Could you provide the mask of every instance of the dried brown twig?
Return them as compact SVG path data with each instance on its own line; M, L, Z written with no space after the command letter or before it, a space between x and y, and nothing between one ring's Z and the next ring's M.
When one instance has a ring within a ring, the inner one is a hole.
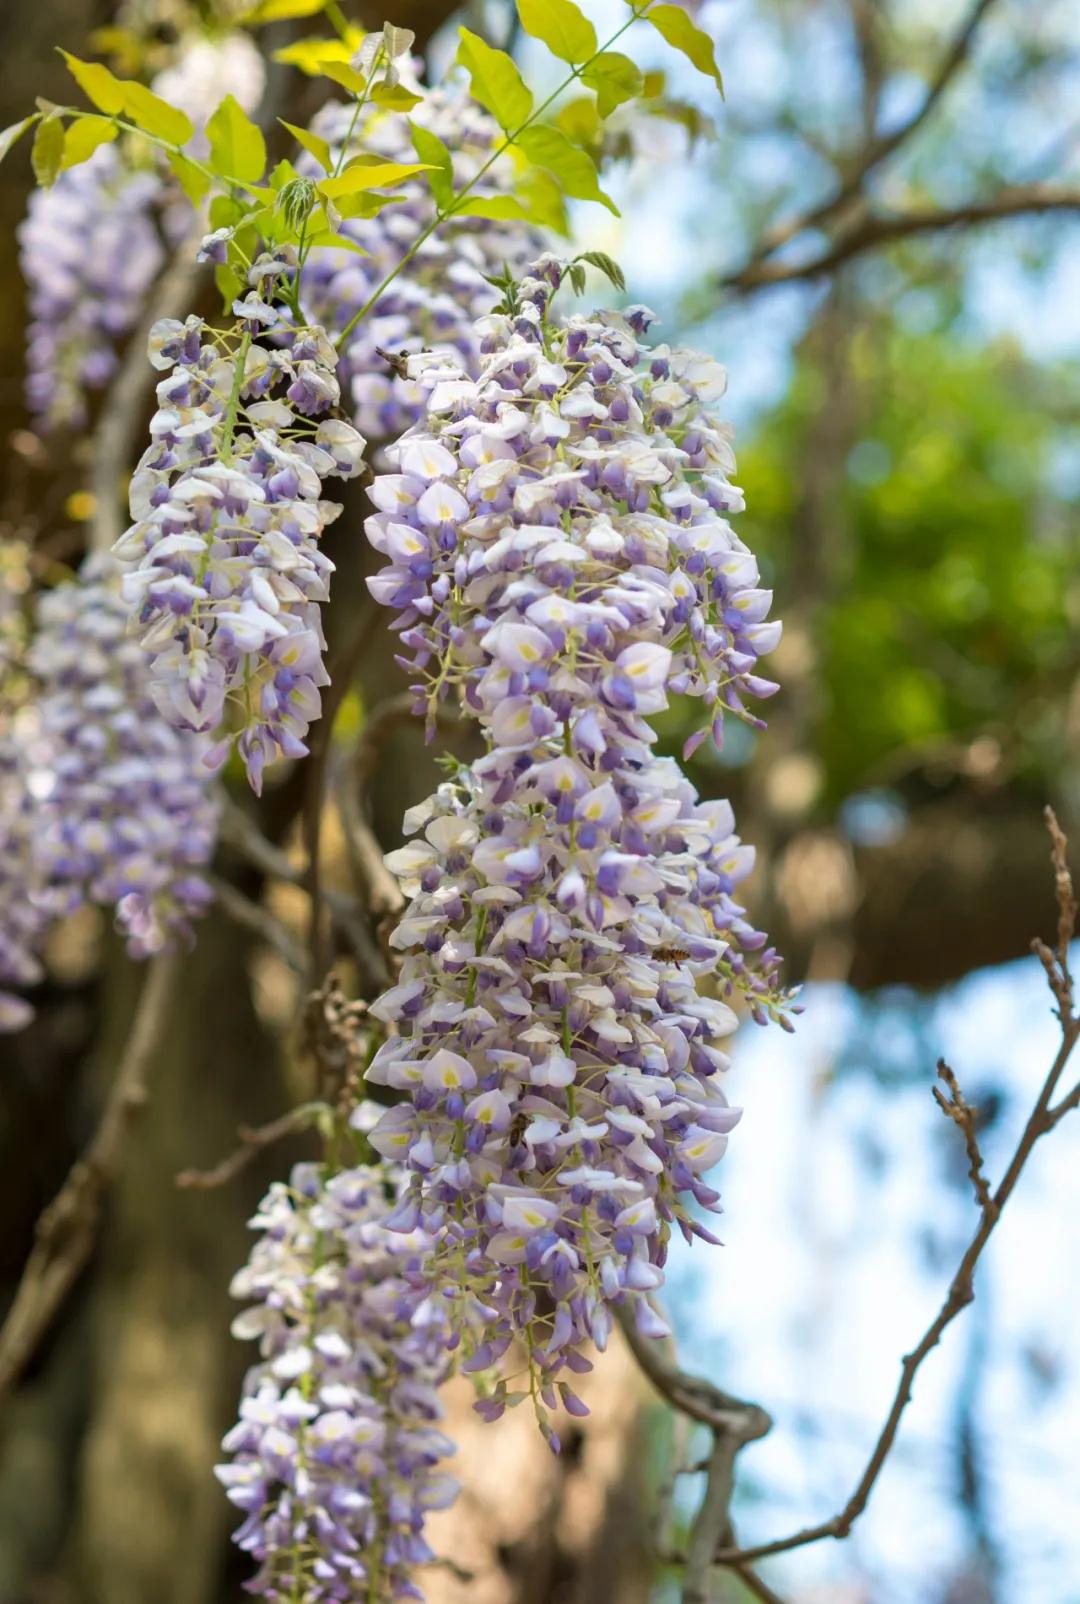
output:
M898 1388L859 1482L845 1506L832 1518L769 1542L742 1547L727 1545L715 1552L715 1561L731 1568L821 1541L846 1537L865 1508L896 1439L920 1367L950 1324L974 1298L973 1281L978 1262L1037 1142L1060 1122L1065 1114L1080 1104L1080 1082L1055 1105L1054 1096L1080 1035L1080 1022L1073 1009L1073 985L1067 953L1076 930L1077 905L1066 856L1066 839L1051 809L1046 810L1058 908L1057 944L1053 949L1038 940L1032 946L1045 967L1061 1028L1060 1045L999 1185L991 1192L982 1175L982 1160L976 1137L974 1116L950 1074L944 1077L953 1099L938 1098L939 1103L964 1132L980 1213L978 1226L961 1258L942 1305L915 1347L903 1358Z
M124 1142L129 1126L147 1099L147 1081L164 1032L178 974L178 961L172 956L155 957L145 978L129 1034L96 1129L83 1154L72 1167L54 1201L42 1212L35 1229L35 1242L0 1332L0 1399L8 1393L29 1362L89 1258L94 1245L104 1196L119 1170Z
M946 1092L936 1085L932 1089L932 1093L941 1110L956 1124L963 1134L969 1162L969 1172L978 1205L984 1212L995 1207L983 1169L983 1162L976 1132L978 1117L978 1110L965 1099L954 1072L942 1059L938 1059L938 1075L945 1084Z
M239 1144L235 1150L217 1165L207 1170L188 1169L176 1175L176 1184L179 1189L212 1190L228 1184L247 1168L264 1149L302 1130L314 1122L322 1111L321 1105L305 1104L290 1110L285 1114L259 1127L239 1126L237 1133Z

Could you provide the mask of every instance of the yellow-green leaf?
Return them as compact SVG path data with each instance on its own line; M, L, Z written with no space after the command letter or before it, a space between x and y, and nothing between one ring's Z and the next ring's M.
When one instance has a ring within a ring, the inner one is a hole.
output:
M241 24L249 26L256 26L275 21L310 17L323 11L328 0L260 0L259 4L238 19Z
M0 161L2 161L22 136L38 120L37 116L32 114L0 132Z
M317 186L320 194L331 200L336 200L341 197L392 186L428 169L428 165L423 163L409 164L363 159L352 162L340 175L322 181Z
M60 164L61 170L79 165L87 160L100 145L116 140L118 133L116 125L107 118L90 115L74 119L66 129L62 158Z
M266 148L262 132L249 118L230 94L220 104L207 123L206 130L210 143L210 160L214 170L223 176L250 183L258 181L262 176L266 163Z
M597 35L593 25L572 0L517 0L517 9L522 25L526 32L542 41L559 59L576 65L595 55L597 48Z
M516 189L531 219L537 224L547 226L563 237L569 238L570 230L564 195L559 183L548 173L542 169L533 167L529 169L517 180Z
M420 103L423 97L414 93L401 84L392 85L380 83L374 87L371 97L375 103L390 110L408 111Z
M140 83L124 81L123 85L125 108L129 117L142 131L175 145L182 147L194 134L193 124L184 112L174 107Z
M364 94L367 86L366 81L346 63L335 61L324 61L320 68L320 75L329 78L356 96Z
M490 46L480 37L463 26L459 31L458 60L470 74L472 96L493 115L505 131L510 133L521 127L528 119L533 109L533 98L511 57L504 52Z
M188 200L197 208L201 204L210 188L210 180L203 172L184 156L174 151L167 154L168 163Z
M90 101L108 116L120 115L124 112L127 83L117 78L102 64L84 62L65 51L59 50L68 69Z
M38 184L46 188L51 187L59 172L64 146L64 124L58 116L54 115L44 118L39 124L32 148L31 158L34 175Z
M283 119L279 119L283 127L287 129L304 149L315 158L325 172L329 173L334 165L334 161L329 144L326 140L308 130L292 124Z
M551 173L567 196L600 202L617 216L619 210L608 195L600 189L596 166L587 152L575 145L557 128L549 124L539 124L522 131L515 143L532 162Z
M363 38L362 32L357 29L349 29L346 39L311 38L299 41L276 50L272 55L276 62L294 66L310 76L322 75L324 65L329 62L347 64L356 53Z
M468 197L454 208L453 216L471 216L496 221L533 221L531 214L520 201L508 195L498 195L486 197Z
M682 53L700 72L714 80L723 95L723 82L715 57L713 40L693 23L688 14L682 7L671 4L653 5L644 15L667 42Z
M370 253L350 237L328 229L322 229L310 236L309 241L312 247L331 247L345 250L361 256L368 256Z
M621 104L640 95L645 84L642 73L630 58L620 52L610 51L601 54L587 66L582 74L582 81L596 93L598 111L604 119Z
M419 159L430 168L428 181L436 204L443 211L453 199L453 172L451 155L445 143L436 135L428 129L410 121L408 126L413 145Z

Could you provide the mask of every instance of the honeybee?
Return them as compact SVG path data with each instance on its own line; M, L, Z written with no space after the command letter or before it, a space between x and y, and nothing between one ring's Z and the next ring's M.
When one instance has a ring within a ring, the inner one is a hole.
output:
M672 945L663 944L653 949L653 955L661 960L678 963L690 960L690 952L684 948Z
M509 1129L509 1146L514 1147L522 1144L529 1122L529 1115L524 1112L517 1112Z

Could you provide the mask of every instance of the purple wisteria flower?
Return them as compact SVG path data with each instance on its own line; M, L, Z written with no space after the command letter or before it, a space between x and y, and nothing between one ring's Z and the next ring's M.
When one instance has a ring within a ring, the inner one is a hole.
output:
M644 310L556 322L548 305L561 269L547 258L521 286L513 309L483 320L484 362L476 380L447 363L428 373L429 417L389 452L397 471L375 480L368 537L390 562L370 583L377 600L395 608L419 709L432 723L440 698L454 694L481 725L488 752L405 822L425 838L389 858L414 899L392 941L406 955L399 981L372 1009L392 1030L367 1076L406 1095L371 1133L375 1148L411 1171L411 1185L390 1223L438 1236L437 1275L452 1295L470 1369L502 1368L485 1414L530 1394L550 1437L549 1407L583 1408L558 1372L588 1368L583 1343L606 1344L612 1303L629 1303L646 1333L663 1329L646 1296L660 1285L671 1227L713 1240L691 1210L718 1202L703 1175L720 1155L737 1116L722 1095L723 1040L738 1023L729 1002L745 998L757 1018L784 1017L774 955L735 897L753 862L725 802L701 803L675 763L655 755L652 719L675 692L703 699L717 740L726 713L754 720L743 699L775 690L756 670L778 635L753 559L724 516L741 506L727 431L709 411L724 382L717 364L688 352L643 348ZM526 1342L528 1391L506 1384L513 1338Z
M405 378L391 371L380 350L400 355L427 351L458 361L467 373L478 372L481 345L475 321L493 308L498 295L488 280L509 265L516 272L541 248L539 232L519 223L497 223L461 215L451 218L423 242L356 327L343 347L339 376L360 431L377 440L394 439L423 415L428 391L422 374ZM363 248L367 256L328 247L314 249L305 265L302 288L307 315L335 334L341 332L384 280L394 273L436 214L430 187L414 180L395 189L394 202L372 219L344 219L340 231ZM489 161L502 136L497 124L460 88L428 89L410 119L440 138L451 154L456 188L472 181ZM320 110L311 129L329 143L334 154L363 152L404 164L417 159L404 118L373 107L356 123L352 106L333 103ZM474 195L482 200L508 194L514 174L509 157L498 157L476 185ZM304 168L316 176L313 163Z
M27 404L43 429L83 427L87 418L87 394L105 388L116 368L118 343L134 328L166 255L157 222L173 245L192 230L192 207L149 151L134 160L125 141L99 147L87 161L60 173L50 189L34 191L18 234L22 269L30 297ZM153 89L190 116L197 129L188 151L202 155L206 141L201 128L228 92L250 111L261 97L265 73L257 48L249 37L238 33L215 40L194 33L179 43L174 63L155 78Z
M150 360L168 375L159 383L149 445L132 480L129 503L134 522L113 549L125 569L124 593L137 618L140 642L150 658L153 700L165 718L179 728L217 732L232 709L239 728L238 747L254 790L261 790L264 765L278 756L298 758L307 752L303 737L320 711L320 686L327 682L319 604L327 598L331 564L317 543L341 507L322 498L323 479L359 474L365 441L351 425L331 415L339 400L334 350L321 327L294 327L287 312L264 299L295 272L295 253L283 246L252 265L249 293L233 305L237 323L231 331L212 330L198 317L156 323L150 339ZM224 734L211 756L221 762L235 736Z
M248 1589L270 1600L322 1602L422 1598L413 1573L434 1557L422 1534L428 1512L451 1504L458 1486L439 1466L455 1447L440 1428L442 1409L437 1390L449 1366L441 1305L426 1289L424 1267L431 1246L421 1233L387 1232L384 1222L394 1181L379 1171L364 1167L329 1175L317 1164L296 1165L288 1182L273 1185L251 1224L262 1233L232 1290L253 1305L234 1322L235 1334L260 1340L261 1360L248 1374L239 1422L223 1440L231 1461L217 1469L230 1498L247 1516L234 1539L260 1567Z

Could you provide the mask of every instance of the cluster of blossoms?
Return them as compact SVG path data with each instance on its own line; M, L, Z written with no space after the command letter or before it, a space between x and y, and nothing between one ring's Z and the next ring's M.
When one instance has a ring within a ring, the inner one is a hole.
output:
M248 1374L238 1425L224 1439L231 1461L217 1469L229 1497L247 1516L235 1539L260 1567L248 1589L271 1600L338 1601L420 1598L411 1573L433 1557L422 1535L427 1513L451 1504L458 1486L439 1466L455 1448L438 1427L443 1411L436 1391L448 1368L447 1335L437 1301L428 1295L423 1267L431 1246L420 1233L389 1232L384 1225L392 1179L365 1166L329 1175L318 1165L295 1166L288 1184L274 1184L252 1224L262 1232L246 1268L235 1279L233 1292L254 1304L235 1321L235 1334L260 1340L261 1360Z
M295 273L295 252L283 247L258 258L249 272L250 292L233 304L237 322L229 332L211 329L200 318L158 321L150 338L151 362L168 374L157 387L158 409L150 424L151 441L130 483L130 509L134 522L113 548L125 569L124 593L138 620L141 644L151 660L151 695L164 718L179 728L214 732L224 723L227 700L237 708L238 747L254 790L260 791L264 765L278 756L297 758L305 753L304 735L320 710L320 686L326 682L320 614L332 566L317 542L341 507L321 498L325 477L351 478L361 470L364 440L351 425L331 415L339 400L334 349L319 326L295 326L289 312L269 300ZM210 762L222 761L234 737L226 734L210 753Z
M543 259L509 308L482 321L483 363L477 379L446 363L427 373L429 429L415 428L390 452L397 471L376 479L368 537L390 562L370 583L377 600L396 609L419 708L433 718L439 699L453 693L481 724L488 752L406 822L425 839L391 858L413 898L393 943L406 954L399 982L372 1010L393 1029L367 1076L406 1094L371 1133L375 1148L410 1171L411 1183L390 1223L438 1236L439 1267L475 1370L499 1362L516 1335L527 1343L529 1386L544 1425L558 1388L571 1411L583 1408L557 1373L588 1368L582 1344L605 1346L613 1303L631 1303L643 1330L661 1329L645 1295L660 1285L670 1228L708 1237L689 1205L715 1206L718 1196L703 1179L736 1119L721 1091L722 1041L737 1025L733 1010L710 990L745 996L758 1019L781 1013L775 958L734 897L754 858L736 839L727 803L701 803L675 763L656 756L651 722L673 692L704 699L709 717L691 746L775 686L755 671L778 637L754 560L724 516L740 507L727 431L710 414L724 374L710 359L643 344L647 312L553 320L549 304L562 270ZM493 1416L519 1396L502 1376L483 1410Z
M127 634L128 615L114 562L91 556L76 577L39 598L34 638L25 654L26 694L19 706L5 705L0 723L0 984L25 988L41 978L40 951L54 921L88 901L112 908L133 957L145 957L184 937L211 897L203 873L215 846L217 810L209 790L205 738L170 728L152 704L144 655ZM7 993L0 998L0 1029L20 1029L33 1014L25 999Z
M87 161L60 173L51 188L34 191L18 235L30 303L27 392L28 407L45 429L83 427L87 416L87 393L104 388L116 368L118 342L134 328L165 257L158 219L168 241L174 242L192 227L191 207L158 167L134 164L126 144L103 144ZM199 36L183 43L174 64L155 79L154 90L188 113L199 131L220 100L229 92L251 108L262 95L263 66L254 43L244 35L233 35L215 43ZM188 147L195 154L204 138L200 130Z
M427 393L422 375L407 377L390 370L381 352L442 354L457 361L469 374L478 371L480 351L476 320L491 310L498 294L487 280L509 265L516 272L539 250L539 236L527 227L460 216L451 219L421 243L403 267L405 257L435 218L435 206L428 184L410 180L395 190L394 202L372 219L344 219L340 231L369 253L363 257L342 249L315 249L304 268L303 292L306 314L335 334L344 330L385 280L396 275L345 341L338 370L343 389L351 395L354 419L363 433L376 440L394 439L424 415ZM503 136L498 126L462 89L440 88L425 92L411 119L439 137L451 153L456 188L476 180ZM337 155L364 152L405 164L417 160L404 119L374 107L357 123L352 107L332 102L320 111L311 127ZM473 195L488 198L507 193L513 174L508 157L499 157L478 180Z

